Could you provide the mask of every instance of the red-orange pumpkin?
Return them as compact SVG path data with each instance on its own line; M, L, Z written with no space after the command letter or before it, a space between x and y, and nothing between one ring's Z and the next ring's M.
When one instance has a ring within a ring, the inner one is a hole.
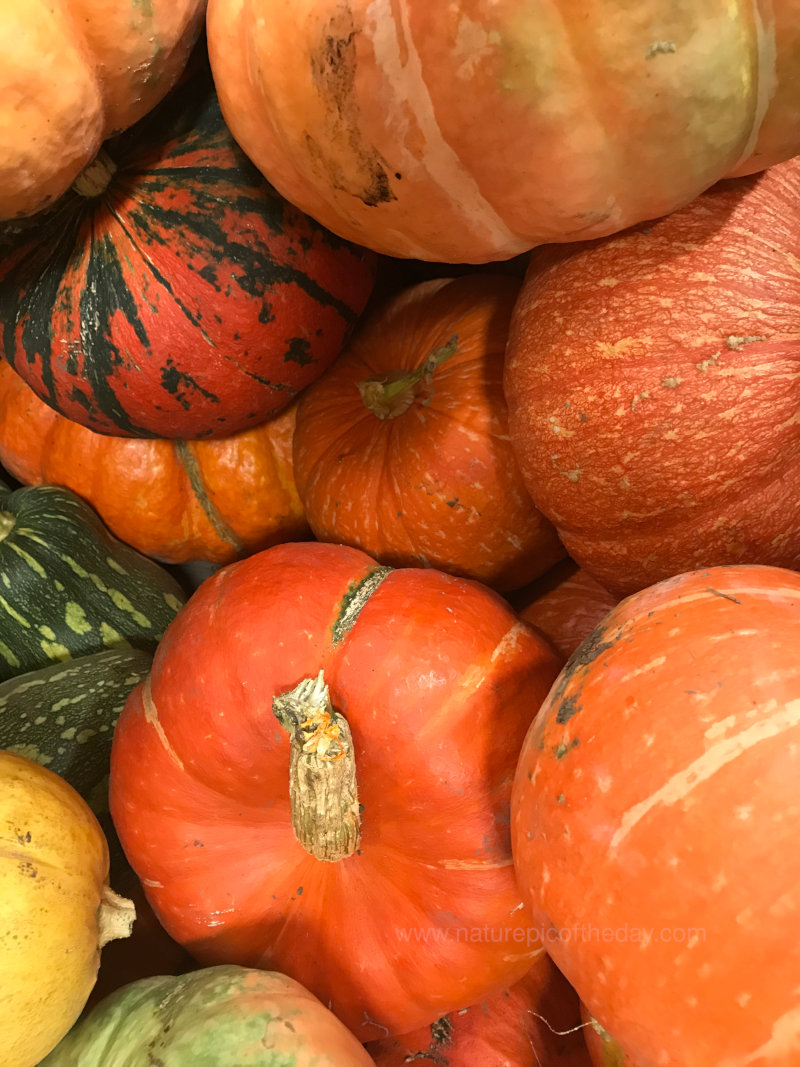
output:
M800 859L796 844L800 828L800 574L784 569L753 565L710 568L666 580L624 600L570 659L532 725L521 754L512 794L512 843L519 884L549 952L590 1011L638 1067L797 1067L800 1055Z
M482 585L432 570L384 568L358 549L310 542L277 546L222 569L202 584L159 645L149 682L133 691L116 726L111 757L110 808L121 842L162 924L202 963L233 962L282 970L313 990L363 1040L412 1030L515 983L541 948L515 886L508 830L511 781L523 738L561 663L544 640L518 619L502 599Z
M196 560L223 563L278 542L303 538L309 534L293 478L291 454L296 403L258 427L226 438L198 441L121 438L98 434L60 415L43 402L6 363L0 360L0 465L25 485L52 484L66 486L88 501L117 536L142 552L172 564Z
M523 619L545 633L563 657L568 658L617 603L619 599L610 593L586 572L573 566L558 565L553 571L525 590L520 590L514 604Z
M722 183L674 215L597 243L535 250L513 315L504 374L511 438L532 499L554 523L570 555L610 591L623 595L671 575L700 566L750 562L800 568L800 270L800 157L758 176Z
M224 114L235 138L281 193L334 231L390 255L456 262L504 259L542 242L594 238L675 209L730 172L761 168L800 151L800 0L732 4L724 0L674 4L651 1L612 5L594 0L555 0L546 4L515 0L462 0L458 3L310 0L209 0L208 43Z
M379 1067L399 1067L418 1062L451 1067L591 1067L581 1025L580 1006L575 993L546 954L542 952L526 975L512 987L476 1004L441 1018L429 1026L412 1033L368 1043L366 1047Z
M395 294L358 328L348 348L300 399L294 441L294 475L309 523L317 539L354 545L392 566L430 566L480 580L502 590L518 587L541 574L565 554L551 524L532 506L508 439L507 410L502 388L503 362L509 320L521 282L513 276L474 274L425 281Z

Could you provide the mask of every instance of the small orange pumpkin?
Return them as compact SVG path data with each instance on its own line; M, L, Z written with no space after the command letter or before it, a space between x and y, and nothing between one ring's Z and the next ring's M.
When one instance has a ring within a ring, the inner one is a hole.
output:
M108 527L120 538L142 552L168 563L182 563L198 559L221 564L281 541L301 539L309 534L292 476L291 448L296 403L259 427L226 438L197 441L123 438L98 434L62 416L46 405L6 362L0 360L0 463L16 478L27 485L56 484L69 488L94 507Z
M309 523L318 540L350 544L393 566L431 566L503 589L522 587L566 554L551 525L534 506L526 490L509 441L507 411L502 385L504 353L510 318L521 282L514 276L482 273L431 279L397 292L358 328L348 348L300 398L294 442L294 474Z

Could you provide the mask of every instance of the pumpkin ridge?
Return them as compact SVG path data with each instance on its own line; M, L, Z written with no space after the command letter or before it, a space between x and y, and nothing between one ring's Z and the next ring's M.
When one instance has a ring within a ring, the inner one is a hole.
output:
M331 641L334 646L340 644L352 629L366 604L382 582L389 576L394 568L378 566L371 570L361 579L352 583L348 588L339 603L339 612L331 627Z
M237 536L231 527L226 523L221 514L212 501L206 489L199 464L193 452L189 443L182 439L178 439L173 442L173 448L175 455L186 474L195 497L216 534L227 544L233 547L237 554L244 553L245 545Z

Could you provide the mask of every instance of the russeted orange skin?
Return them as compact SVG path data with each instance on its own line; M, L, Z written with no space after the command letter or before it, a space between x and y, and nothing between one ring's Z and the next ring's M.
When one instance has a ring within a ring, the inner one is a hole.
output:
M800 107L796 87L800 61L800 0L698 0L691 4L606 4L591 0L562 0L533 4L526 0L470 0L444 5L418 0L371 1L297 0L291 4L249 0L208 0L208 44L223 112L235 138L281 194L334 231L372 249L395 256L454 262L484 262L511 257L539 243L598 237L678 208L730 172L762 168L800 152Z
M115 535L145 554L173 564L197 560L223 564L276 543L311 536L293 479L291 454L296 403L258 427L226 438L192 441L121 438L96 433L58 414L41 400L5 361L0 360L0 465L25 485L52 484L66 486L92 505Z
M515 604L521 618L535 626L546 635L566 660L618 602L618 598L610 593L591 576L578 568L570 572L536 594ZM520 590L521 597L525 597L526 590Z
M317 539L354 545L392 566L431 566L476 579L503 590L524 585L566 555L552 527L531 503L509 442L507 412L502 386L504 352L512 309L521 280L507 275L473 274L425 281L395 294L358 328L351 342L330 368L300 396L294 442L294 475L310 526ZM380 418L363 401L358 385L371 378L415 371L454 337L456 350L414 389L412 406L394 418Z
M570 555L605 587L620 596L694 567L739 563L800 567L800 272L796 266L800 235L800 161L798 157L757 176L722 183L670 217L599 242L535 250L512 318L505 368L510 434L519 465L534 502L555 525Z
M638 1067L797 1067L800 1055L800 855L796 847L800 820L800 573L753 565L711 568L668 579L624 600L566 665L532 725L521 752L512 793L512 846L519 884L550 954L591 1012Z
M559 656L494 593L483 585L436 571L411 568L384 573L368 555L350 547L310 542L280 545L219 570L200 586L159 645L148 686L134 690L116 725L111 757L110 808L122 846L164 928L202 963L233 962L277 969L305 984L363 1040L412 1030L512 985L525 974L541 949L515 885L508 830L511 783L524 734L562 664ZM273 714L272 699L321 671L352 732L361 825L360 846L345 859L322 861L305 850L293 833L289 800L290 739Z
M433 1024L412 1033L367 1043L366 1047L378 1067L404 1067L411 1062L449 1067L591 1067L581 1025L580 1007L575 993L546 954L542 952L526 975L512 987Z
M14 43L5 48L0 73L0 220L31 215L56 200L94 157L104 140L135 123L161 100L181 75L204 24L207 0L57 0L0 0L0 40Z

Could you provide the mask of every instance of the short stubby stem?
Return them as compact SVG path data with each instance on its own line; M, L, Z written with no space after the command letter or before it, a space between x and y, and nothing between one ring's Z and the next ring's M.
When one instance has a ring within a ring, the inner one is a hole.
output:
M324 862L337 862L353 854L360 844L361 824L352 736L347 720L332 707L328 688L321 670L316 677L304 679L291 690L273 698L274 715L289 734L291 741L289 783L292 824L297 839L312 856Z
M93 198L102 194L108 186L117 168L115 163L105 150L101 148L95 157L73 181L72 187L78 194L87 198Z

